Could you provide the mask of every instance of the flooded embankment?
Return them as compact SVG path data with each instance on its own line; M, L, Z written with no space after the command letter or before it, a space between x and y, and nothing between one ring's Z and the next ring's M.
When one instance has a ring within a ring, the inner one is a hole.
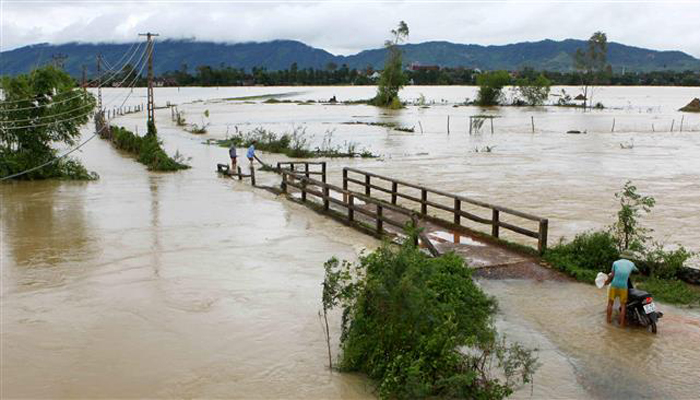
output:
M659 240L681 243L698 252L700 240L700 117L684 117L685 132L651 132L651 122L677 120L674 103L686 103L694 89L648 88L600 89L600 101L618 108L584 114L576 110L515 108L483 110L447 104L389 112L366 106L267 104L222 98L288 92L291 99L363 98L371 96L372 88L158 88L156 104L177 103L190 122L209 122L208 135L193 135L173 125L168 108L155 112L160 135L169 154L178 150L190 159L193 169L172 174L153 173L97 138L84 147L79 157L102 177L97 183L27 182L0 185L2 308L2 397L117 397L358 398L375 396L364 377L329 372L319 314L323 262L334 255L351 260L364 248L377 246L377 241L262 190L254 190L246 183L216 177L214 164L227 161L226 149L202 144L206 138L222 138L237 128L247 130L260 126L279 132L303 126L315 147L329 131L335 144L352 141L383 155L378 159L329 159L329 180L338 183L342 166L353 166L549 217L551 240L608 224L617 208L613 195L628 178L658 201L653 214L645 220ZM541 367L532 386L522 388L514 397L533 398L695 398L700 391L700 313L660 304L664 315L656 337L636 328L619 329L604 322L605 295L593 287L569 281L480 280L485 290L499 298L498 327L511 338L540 349ZM473 88L409 88L405 95L455 103L472 96ZM467 116L482 113L498 114L493 136L488 129L468 135ZM412 134L375 126L342 124L353 120L393 122L415 128ZM134 114L117 118L118 124L145 132L144 115ZM279 185L277 175L259 172L258 184ZM273 163L282 157L261 153L263 159ZM568 129L588 130L588 134L566 135ZM143 93L135 91L133 105L143 102ZM473 151L484 146L496 146L491 153ZM451 115L451 134L446 133L446 116ZM105 102L119 91L105 90ZM611 118L616 118L616 133L610 133ZM632 149L622 149L620 143L632 143ZM531 134L531 115L537 127Z

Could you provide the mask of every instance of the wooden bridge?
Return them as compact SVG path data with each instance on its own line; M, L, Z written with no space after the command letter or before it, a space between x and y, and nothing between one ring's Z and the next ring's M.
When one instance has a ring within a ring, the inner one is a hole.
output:
M459 195L354 168L343 168L342 186L328 183L326 162L279 162L275 168L265 164L258 159L265 167L281 175L281 187L267 188L274 192L286 195L288 199L305 205L336 220L377 237L400 241L406 237L405 229L409 223L421 229L419 244L435 256L453 251L463 257L471 268L491 271L508 266L506 276L517 277L522 274L551 277L552 273L543 271L536 254L544 252L547 246L548 219L524 212ZM534 246L529 248L502 240L503 229L532 240ZM475 228L479 225L487 225L487 232L481 232ZM491 272L481 271L485 276Z

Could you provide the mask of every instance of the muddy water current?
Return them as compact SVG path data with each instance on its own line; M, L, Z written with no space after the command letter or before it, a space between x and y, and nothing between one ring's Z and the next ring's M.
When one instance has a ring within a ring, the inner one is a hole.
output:
M152 173L99 138L91 141L78 156L102 177L97 183L27 182L0 185L2 289L1 397L146 397L343 398L374 397L370 383L359 375L329 373L319 313L323 261L334 255L350 259L378 242L263 190L215 176L215 163L227 161L226 149L202 144L203 140L260 127L277 132L305 130L310 146L322 146L324 139L341 148L351 142L380 155L377 159L329 159L329 181L338 182L343 165L361 168L549 217L551 240L609 224L616 206L613 194L628 179L657 199L657 208L645 221L659 241L700 251L700 116L674 111L699 94L696 88L602 88L595 97L610 109L590 112L557 108L482 109L455 106L474 95L474 88L408 87L402 94L413 101L423 94L428 108L413 106L395 112L360 105L300 104L263 104L265 94L288 100L351 100L371 97L373 88L156 88L156 105L177 104L189 122L209 124L207 135L192 135L171 123L169 108L156 110L159 132L167 151L190 157L191 170L173 174ZM660 304L665 314L656 337L636 328L619 329L604 322L605 295L593 287L572 282L482 281L481 285L501 303L496 325L512 339L539 348L540 368L533 384L516 391L517 398L697 398L700 388L700 312ZM468 133L468 116L480 114L494 115L494 134L487 120L478 132ZM142 113L116 117L115 123L145 132ZM389 122L414 129L414 133L348 122ZM108 107L120 104L124 91L109 89L104 94ZM276 175L260 172L257 180L263 185L280 184ZM145 92L136 89L125 105L142 104ZM262 153L262 159L273 163L283 157ZM565 134L574 128L586 134Z

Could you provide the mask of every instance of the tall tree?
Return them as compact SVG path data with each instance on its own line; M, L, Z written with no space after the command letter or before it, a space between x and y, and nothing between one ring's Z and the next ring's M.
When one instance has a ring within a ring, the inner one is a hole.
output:
M579 48L574 55L574 67L579 72L584 100L584 110L587 106L592 106L592 102L593 90L601 77L609 68L607 64L607 37L605 33L597 31L589 38L585 49Z
M400 21L396 29L391 30L392 37L384 43L388 53L386 62L379 81L376 95L372 102L374 105L393 108L400 108L401 104L398 96L399 90L407 83L407 78L403 71L402 58L402 54L398 45L407 39L409 34L409 29L407 25L404 21Z
M95 174L89 174L81 164L75 160L63 159L57 160L56 144L72 146L78 143L81 134L80 126L86 123L95 105L95 99L89 92L77 90L74 80L66 73L52 66L45 66L25 75L2 78L1 85L4 99L0 103L0 177L6 177L51 162L49 165L17 178L24 179L65 178L74 179L93 179Z

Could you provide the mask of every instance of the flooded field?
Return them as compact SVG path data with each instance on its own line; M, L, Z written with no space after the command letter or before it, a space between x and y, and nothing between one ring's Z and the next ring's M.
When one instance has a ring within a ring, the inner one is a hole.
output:
M428 108L413 106L394 112L361 105L300 104L262 104L264 94L287 100L353 100L372 97L373 87L275 88L156 88L156 105L177 104L189 122L210 124L206 135L193 135L172 124L168 108L155 111L160 135L168 152L182 152L194 168L175 174L152 173L98 138L87 144L79 156L89 168L102 177L95 183L41 182L0 185L2 289L2 397L131 397L358 398L375 396L364 377L328 372L319 317L322 263L332 255L352 259L363 249L377 246L377 241L249 185L216 177L213 171L217 162L227 162L226 149L202 144L204 140L261 127L280 133L304 128L313 148L326 139L339 146L351 141L382 156L377 159L329 159L330 180L338 183L342 166L353 166L536 214L550 219L550 241L609 224L617 208L613 194L629 179L658 202L646 223L659 241L700 251L700 116L674 111L700 95L697 88L600 88L594 96L610 109L588 112L562 108L482 108L454 106L475 95L474 87L408 87L401 96L416 101L423 93ZM656 337L634 328L622 329L604 324L604 292L576 282L481 281L485 289L498 297L502 309L496 323L511 338L540 349L541 368L532 387L523 387L515 397L600 398L694 398L700 391L700 312L661 305L665 314ZM468 116L480 114L495 115L493 135L488 124L469 135ZM133 114L116 118L115 123L145 133L145 116ZM413 133L347 122L388 122L414 129ZM104 90L106 107L115 106L121 89ZM268 173L259 173L259 185L278 185L280 178ZM135 90L126 106L145 103L145 90ZM261 159L274 163L283 157L262 153ZM574 128L587 134L565 134ZM493 146L492 152L476 151Z

